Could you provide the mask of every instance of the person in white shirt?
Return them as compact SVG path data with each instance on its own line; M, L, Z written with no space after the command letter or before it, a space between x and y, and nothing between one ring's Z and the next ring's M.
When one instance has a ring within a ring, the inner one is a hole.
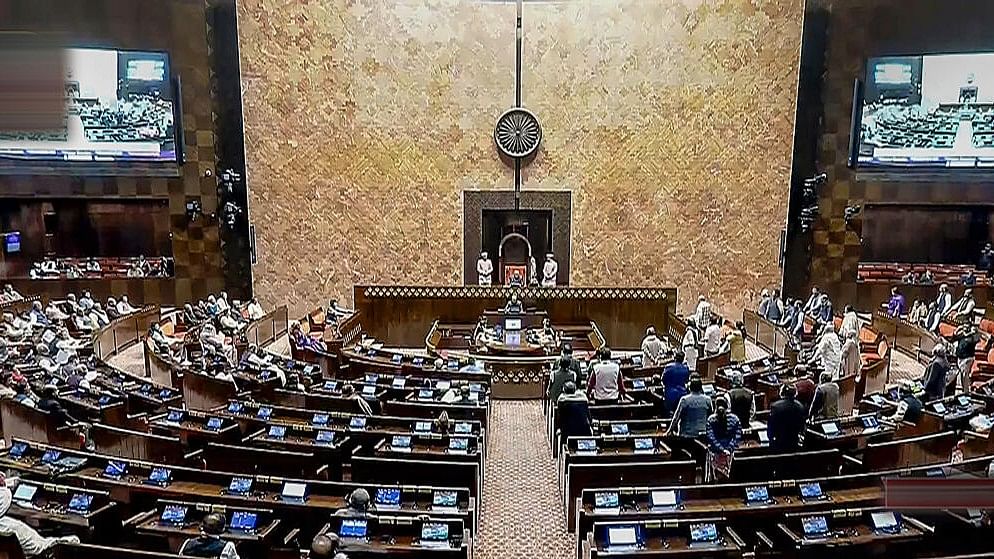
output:
M95 301L92 306L88 315L90 319L96 322L100 327L107 326L111 320L105 311L104 311L100 302Z
M252 298L247 306L247 310L248 318L253 321L258 320L264 317L265 313L261 306L256 298Z
M686 318L686 329L684 337L682 341L682 349L685 356L685 362L691 373L696 371L698 356L698 346L699 342L696 322L693 317Z
M598 352L600 360L594 364L593 369L587 382L587 397L595 403L616 404L625 392L624 380L618 364L611 360L611 350L604 346Z
M973 297L972 289L967 288L964 292L963 295L950 310L948 314L954 321L961 322L973 322L973 316L976 303Z
M54 260L46 259L41 263L40 267L42 274L49 276L58 276L59 274L58 264Z
M493 264L489 257L487 251L482 251L477 263L478 282L479 286L490 287L492 284Z
M81 308L85 311L89 311L94 305L94 301L89 291L84 291L79 299L78 303Z
M719 354L723 338L721 332L720 319L717 317L712 317L710 322L706 328L704 335L704 350L705 356L710 356Z
M217 299L218 310L222 313L226 312L231 306L228 300L228 294L222 290L219 295Z
M81 332L90 333L97 329L97 324L89 318L81 307L78 307L73 316L73 323L76 329Z
M937 297L935 301L936 305L936 310L940 317L945 315L948 310L952 307L952 297L947 284L944 283L939 285Z
M700 295L694 316L696 327L702 330L706 328L711 322L712 311L711 304L706 299L704 295Z
M646 336L641 345L642 354L644 367L654 367L661 366L669 346L658 337L653 326L649 326L646 332Z
M823 326L821 334L810 360L811 364L820 366L823 372L831 373L833 380L838 378L842 352L841 343L832 323L828 323Z
M3 293L4 298L8 301L15 301L22 300L23 296L13 288L12 284L4 284Z
M860 328L860 322L857 314L851 305L846 305L844 308L844 312L839 334L844 337L850 331L858 333Z
M222 357L230 364L234 364L234 347L226 342L225 337L216 331L215 327L211 324L207 322L202 328L199 339L204 348L205 353Z
M18 519L12 518L8 513L12 503L11 487L7 487L7 479L0 479L0 530L0 534L13 535L20 545L24 556L30 558L43 555L58 543L79 543L79 537L71 536L54 538L50 537L42 537L37 531ZM17 481L12 479L10 484L16 488Z
M123 315L130 314L140 311L139 309L132 306L129 301L127 295L122 295L120 300L117 305L117 311Z
M60 322L68 319L69 315L63 312L58 306L54 300L49 302L45 310L45 315L51 320Z
M548 253L546 256L546 260L543 266L543 274L541 283L542 287L555 287L557 283L558 269L558 265L552 253Z

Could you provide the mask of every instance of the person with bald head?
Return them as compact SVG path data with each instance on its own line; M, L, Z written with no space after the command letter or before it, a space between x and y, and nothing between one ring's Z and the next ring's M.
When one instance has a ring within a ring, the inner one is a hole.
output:
M332 532L317 535L312 541L308 557L312 559L336 559L340 555L338 552L341 547L340 539L338 535Z

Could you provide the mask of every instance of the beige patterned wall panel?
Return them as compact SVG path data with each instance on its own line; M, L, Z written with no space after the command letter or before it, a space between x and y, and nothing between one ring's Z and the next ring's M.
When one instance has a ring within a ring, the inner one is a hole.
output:
M801 22L801 0L623 0L580 0L558 3L524 3L524 104L536 111L545 128L545 145L524 175L525 188L572 189L574 194L573 285L678 285L686 302L696 292L710 293L721 305L736 309L762 287L777 282L776 244L785 214ZM461 0L297 0L239 0L239 15L252 220L258 227L260 264L254 270L255 289L267 304L288 301L296 313L331 296L348 297L353 283L453 284L462 281L461 191L466 188L512 188L514 175L496 156L491 137L493 122L513 102L515 4Z
M785 215L791 157L802 7L800 0L697 1L602 0L598 1L524 4L525 42L524 101L544 122L545 144L527 176L526 188L574 188L573 284L578 285L677 285L685 310L703 292L732 314L753 299L757 290L779 283L777 244Z

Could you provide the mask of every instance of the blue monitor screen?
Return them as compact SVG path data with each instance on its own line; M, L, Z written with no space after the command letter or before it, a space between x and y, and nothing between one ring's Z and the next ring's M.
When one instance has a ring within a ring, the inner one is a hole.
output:
M419 421L415 423L414 431L418 433L427 433L432 431L432 423L428 421Z
M824 516L814 516L810 517L801 518L803 534L808 537L819 536L826 534L828 532L827 521Z
M238 531L250 531L255 530L257 522L257 514L252 512L241 511L237 511L233 513L230 525L230 529Z
M234 477L231 481L228 489L230 493L241 494L245 494L252 490L253 479L244 477Z
M323 430L317 432L316 438L316 442L321 443L329 444L335 441L334 440L335 432Z
M154 468L151 472L149 476L149 480L153 482L160 483L164 483L170 481L171 477L171 470L164 468Z
M28 445L23 442L15 442L11 447L9 452L9 456L15 458L19 458L23 456L28 449Z
M375 503L379 505L396 506L400 504L401 492L400 488L377 488L375 496Z
M7 253L15 253L20 252L21 248L21 236L19 232L12 232L4 234L5 240L5 249Z
M448 539L449 535L449 528L448 524L439 522L427 522L423 524L421 534L421 540L428 541L444 541Z
M449 449L454 450L467 450L468 448L469 440L465 438L452 438L449 442Z
M800 491L802 498L818 498L822 496L822 490L819 483L814 482L812 483L806 483L800 484Z
M624 435L629 433L629 427L627 423L619 423L617 424L611 424L611 430L612 434L617 435Z
M430 389L421 389L418 391L417 398L420 400L432 400L434 397L434 391Z
M182 421L185 413L179 410L174 410L169 412L167 416L166 421L173 423L178 423Z
M240 402L232 402L228 405L227 409L229 413L233 413L237 414L242 412L244 408L244 404Z
M592 439L581 439L577 441L577 449L581 451L597 451L597 442Z
M767 486L753 486L746 488L746 498L747 502L752 503L767 502L769 499Z
M257 412L257 417L260 419L267 420L271 417L273 412L272 408L266 407L260 407Z
M367 533L367 520L363 519L343 519L339 532L339 536L343 538L365 538Z
M314 414L312 418L312 425L327 425L330 419L328 414Z
M41 462L44 464L49 464L54 462L58 460L61 456L61 451L55 450L48 450L42 455Z
M433 506L442 507L455 507L457 504L457 493L454 491L435 491L433 495Z
M615 508L619 507L619 496L617 492L597 492L595 495L595 508Z
M68 509L73 512L81 513L85 513L89 512L93 499L93 495L87 494L80 494L78 493L73 495L68 506Z
M350 427L354 429L364 429L367 421L366 417L360 416L355 416L350 419Z
M702 523L698 524L690 524L691 543L708 542L714 542L718 538L716 525L713 523Z
M166 389L162 389L159 393L159 399L164 400L168 399L172 396L172 392L170 390Z
M472 426L470 423L460 422L461 423L456 423L454 428L454 432L458 434L468 434L472 433Z
M267 437L272 438L283 439L286 434L286 426L270 426Z
M407 448L411 447L412 438L409 436L403 436L399 435L397 436L393 436L391 442L391 447Z
M636 450L652 450L654 447L653 440L650 438L636 438L634 442Z
M222 426L222 420L219 418L213 417L208 419L206 426L207 430L220 430Z
M121 477L126 473L127 469L127 465L125 462L112 460L108 462L103 473L107 476L112 477Z
M167 505L163 510L159 519L164 523L173 524L180 524L184 523L187 514L188 508L184 506L176 505Z

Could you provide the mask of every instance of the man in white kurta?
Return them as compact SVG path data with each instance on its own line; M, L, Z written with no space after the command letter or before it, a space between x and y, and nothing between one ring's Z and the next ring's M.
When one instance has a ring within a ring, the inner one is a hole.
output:
M488 287L492 285L493 264L489 258L488 253L484 251L480 256L477 263L478 281L478 285Z
M838 379L842 350L841 343L832 323L824 324L821 335L817 343L814 353L811 358L812 363L820 366L823 372L827 372L831 374L833 379Z
M558 268L558 264L554 259L553 254L550 253L546 255L546 260L543 266L542 282L541 283L543 287L555 287L557 282Z
M686 331L682 343L682 348L685 358L685 362L688 368L691 372L695 372L697 368L699 335L697 331L697 325L692 317L687 319L686 324Z

